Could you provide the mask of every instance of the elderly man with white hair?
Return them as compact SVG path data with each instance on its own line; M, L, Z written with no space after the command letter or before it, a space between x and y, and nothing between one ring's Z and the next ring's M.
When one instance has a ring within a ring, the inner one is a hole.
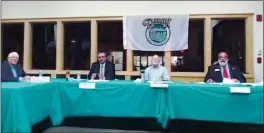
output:
M170 80L170 76L167 69L166 68L166 67L161 66L160 63L160 59L158 55L154 55L152 59L152 66L148 67L145 71L145 80L154 81L168 81Z
M6 61L3 61L1 64L1 81L4 82L14 82L24 80L30 80L30 76L27 76L27 75L23 69L21 65L17 64L18 60L19 60L19 56L17 52L11 52L8 56Z

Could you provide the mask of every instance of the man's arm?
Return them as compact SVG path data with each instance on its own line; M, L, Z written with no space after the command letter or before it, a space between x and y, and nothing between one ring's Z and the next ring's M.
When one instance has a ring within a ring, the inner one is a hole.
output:
M4 65L1 65L1 81L4 82L15 82L19 81L19 77L13 77L12 75L8 75L6 68Z
M240 83L246 83L246 79L243 74L240 70L240 68L236 66L235 67L237 75L237 81L238 79Z
M163 76L163 80L165 81L169 81L170 80L170 76L168 71L166 67L163 67L164 71Z
M145 80L149 80L149 68L146 68L144 74L144 76Z
M211 79L210 75L211 77L211 67L213 66L209 66L208 69L207 73L204 79L204 82L206 82L210 79Z
M115 71L115 66L112 62L110 65L112 67L107 67L109 68L108 72L109 72L106 76L105 74L105 79L108 80L114 80L116 78Z
M91 76L94 72L94 63L92 63L92 66L88 74L87 78L90 79L91 79Z

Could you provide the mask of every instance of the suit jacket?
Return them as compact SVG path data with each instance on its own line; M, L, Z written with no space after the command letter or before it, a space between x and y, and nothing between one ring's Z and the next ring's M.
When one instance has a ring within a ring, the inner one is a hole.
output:
M105 64L105 68L104 75L106 80L114 80L116 77L115 72L115 68L114 64L108 61L106 61ZM95 62L91 64L93 65L92 66L88 75L88 79L91 79L91 75L94 73L95 73L99 74L100 72L100 64L99 62ZM99 79L98 74L95 79Z
M205 77L204 82L207 82L208 79L211 79L216 82L222 82L223 80L222 73L220 67L221 66L217 63L215 64L214 64L209 67L208 66L208 71ZM234 78L240 81L241 83L245 83L246 81L245 77L244 76L241 72L239 68L237 66L230 64L228 64L229 68L230 76L232 78ZM215 71L218 69L220 71Z
M23 77L27 75L26 74L21 65L18 64L14 65L15 71L16 69L17 77L14 77L13 73L11 69L11 67L7 60L5 62L4 60L1 64L1 81L4 82L14 82L19 81L19 77Z

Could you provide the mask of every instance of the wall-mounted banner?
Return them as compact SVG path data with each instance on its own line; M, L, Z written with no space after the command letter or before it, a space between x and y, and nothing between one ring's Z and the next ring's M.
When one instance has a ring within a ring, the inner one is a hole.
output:
M157 15L153 16L123 16L123 41L124 49L136 50L145 51L176 51L188 49L188 35L189 19L189 15Z

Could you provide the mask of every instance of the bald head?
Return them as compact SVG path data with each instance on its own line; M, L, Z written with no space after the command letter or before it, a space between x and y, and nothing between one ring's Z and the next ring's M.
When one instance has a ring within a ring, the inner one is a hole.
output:
M152 65L154 66L158 66L160 63L160 59L158 55L154 55L152 58Z
M13 52L9 53L9 54L7 58L9 64L13 65L17 64L18 60L19 60L19 56L17 52Z

